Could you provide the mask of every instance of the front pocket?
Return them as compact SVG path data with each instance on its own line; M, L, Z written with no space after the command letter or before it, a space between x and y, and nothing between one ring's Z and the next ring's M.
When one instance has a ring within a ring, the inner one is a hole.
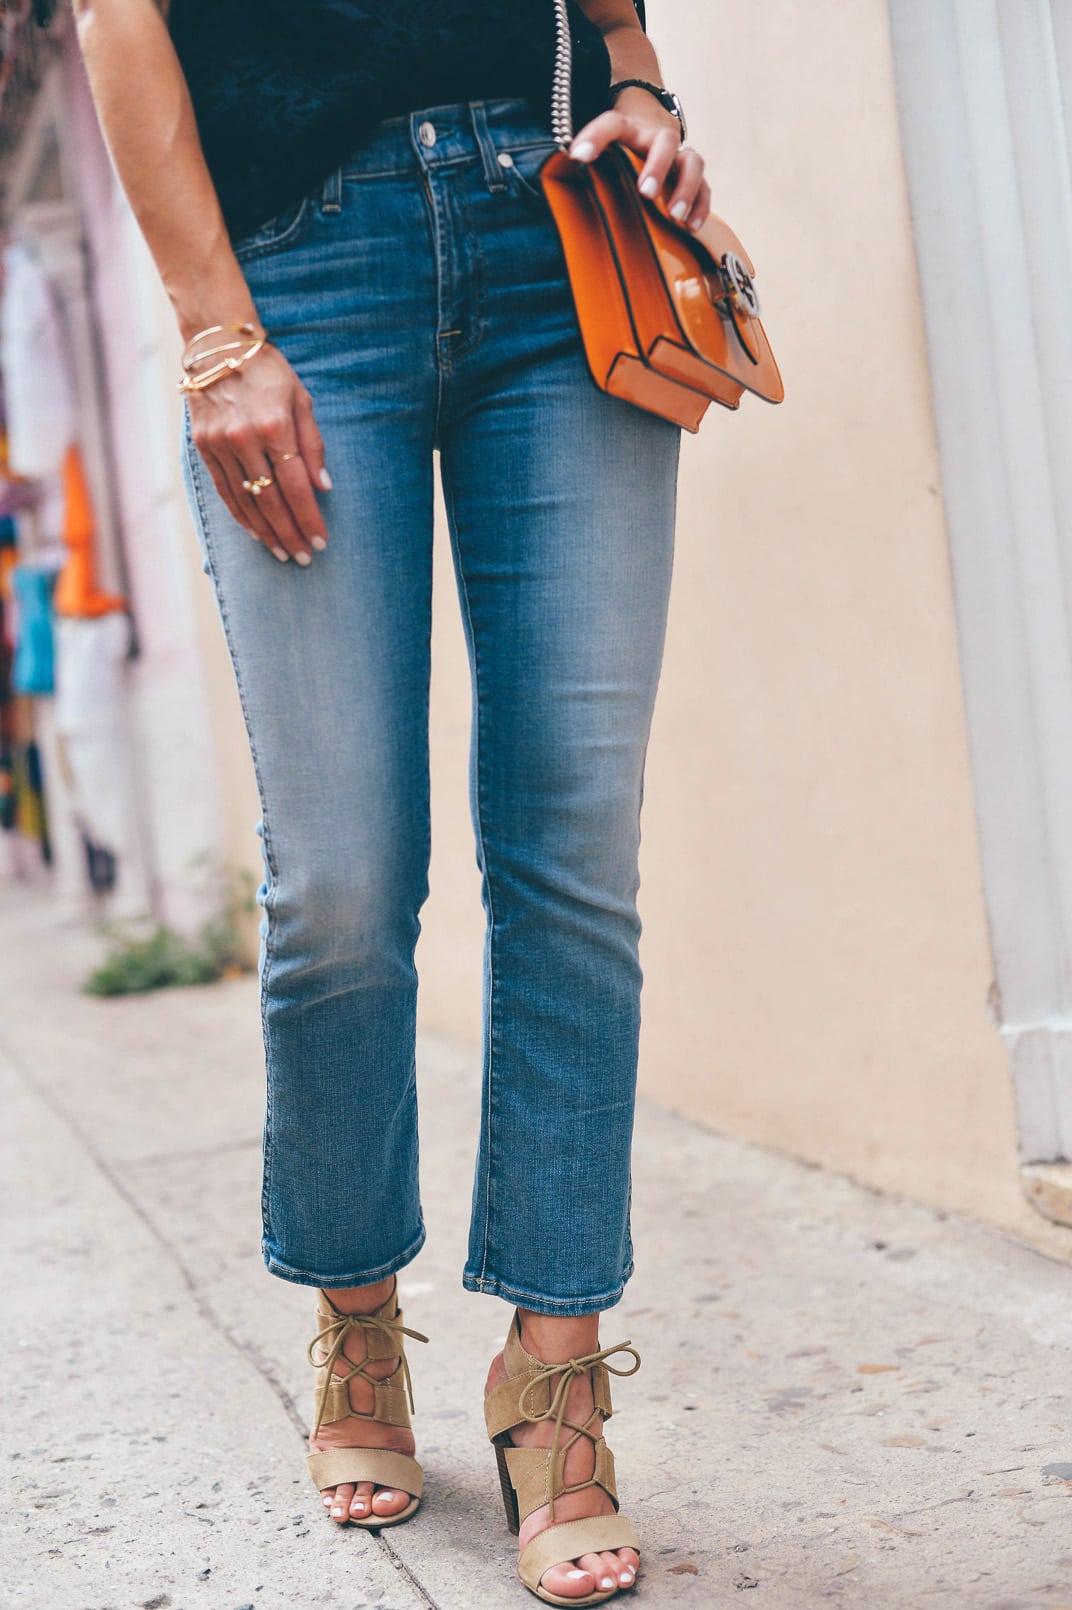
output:
M241 262L277 251L301 238L312 221L316 205L314 196L306 195L301 200L277 214L253 232L243 237L233 245L233 249L236 259Z

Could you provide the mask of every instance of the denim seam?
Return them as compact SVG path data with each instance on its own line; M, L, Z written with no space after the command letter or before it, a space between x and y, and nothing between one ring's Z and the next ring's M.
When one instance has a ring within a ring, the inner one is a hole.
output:
M478 1276L463 1274L463 1288L472 1292L499 1297L520 1307L536 1312L547 1312L565 1317L600 1312L614 1305L621 1299L626 1284L635 1270L631 1257L623 1270L620 1283L608 1291L588 1297L558 1298L533 1293L511 1285L483 1272Z
M480 245L480 232L473 228L471 214L464 187L458 186L458 210L463 231L471 249L472 259L472 271L470 277L470 292L473 304L470 330L465 339L452 347L450 353L451 368L457 359L467 356L481 343L486 332L487 318L486 289L487 271Z
M440 465L445 503L457 548L457 571L472 655L474 712L472 765L476 782L474 797L476 807L474 824L479 850L488 910L488 983L485 1027L485 1065L484 1072L485 1100L484 1123L486 1161L484 1187L484 1212L481 1281L487 1268L491 1214L492 1147L493 1143L492 1108L493 1100L495 1049L495 942L496 927L491 873L485 845L481 730L483 718L483 704L480 694L480 671L478 643L462 556L455 492L448 456L441 453Z
M426 1229L422 1217L418 1223L417 1233L408 1243L404 1250L374 1270L352 1272L342 1275L323 1277L309 1270L300 1270L286 1264L266 1253L266 1266L271 1274L296 1284L314 1286L324 1289L348 1289L352 1287L373 1283L401 1269L413 1261L426 1242Z
M221 622L234 670L236 686L247 734L261 810L261 827L265 861L270 881L264 904L265 919L264 954L259 996L266 1075L262 1194L261 1199L262 1236L269 1236L269 1208L272 1154L272 1097L273 1071L270 1042L267 1030L267 1006L273 949L272 894L278 880L271 841L268 810L261 769L228 615L215 563L200 454L194 443L188 403L184 402L184 448L204 537L206 558L216 596Z
M386 169L342 169L341 176L344 182L368 179L407 178L416 170L406 166L398 166ZM547 137L536 140L511 140L500 146L494 144L495 134L491 131L492 143L497 155L499 150L513 153L545 148L549 151L556 149L554 141ZM476 165L478 160L471 152L464 152L455 157L433 157L424 165L430 170L451 168L467 164Z
M439 332L443 309L443 232L441 226L440 209L427 165L417 157L417 169L429 219L432 251L436 274L436 325L432 343L433 357L436 373L436 391L432 435L433 444L438 445L440 420L442 408L444 373L449 367L449 354L445 359Z

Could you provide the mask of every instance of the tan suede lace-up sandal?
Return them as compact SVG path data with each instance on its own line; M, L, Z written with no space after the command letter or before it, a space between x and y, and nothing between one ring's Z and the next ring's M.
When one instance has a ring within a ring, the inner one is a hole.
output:
M603 1489L618 1512L613 1456L603 1436L592 1429L594 1421L609 1419L612 1413L609 1376L629 1377L640 1368L640 1354L627 1342L563 1363L547 1364L528 1353L521 1343L519 1315L515 1314L502 1357L509 1377L485 1395L485 1415L489 1437L495 1448L507 1523L515 1536L529 1513L548 1505L550 1524L519 1552L518 1575L523 1584L544 1601L557 1606L581 1606L602 1603L621 1590L617 1588L581 1597L561 1597L540 1586L541 1577L554 1565L567 1564L585 1554L628 1548L640 1551L634 1526L616 1513L555 1523L555 1500L595 1485ZM595 1468L590 1479L567 1486L563 1479L566 1455L582 1436L594 1444ZM564 1417L572 1379L588 1375L595 1405L585 1424L577 1424ZM551 1420L556 1430L551 1448L515 1447L509 1435L516 1427ZM630 1354L635 1361L631 1369L618 1369L607 1360L619 1353ZM564 1430L572 1434L563 1442Z
M323 1426L345 1418L362 1419L401 1428L409 1428L413 1396L404 1338L427 1342L428 1337L404 1326L402 1311L397 1305L397 1286L379 1308L369 1313L344 1314L337 1310L325 1292L319 1292L316 1315L318 1330L308 1349L309 1361L317 1370L314 1438ZM349 1516L349 1523L365 1528L390 1526L409 1519L419 1507L423 1486L423 1469L414 1457L382 1448L342 1447L309 1453L308 1468L317 1491L343 1484L365 1482L411 1494L411 1503L398 1514L383 1516L374 1513L362 1518ZM340 1357L350 1363L342 1349L351 1330L364 1332L367 1358L344 1373L335 1373L334 1366ZM349 1382L359 1376L373 1388L374 1406L372 1413L359 1413L350 1406ZM398 1356L399 1364L389 1377L380 1381L367 1372L366 1365Z

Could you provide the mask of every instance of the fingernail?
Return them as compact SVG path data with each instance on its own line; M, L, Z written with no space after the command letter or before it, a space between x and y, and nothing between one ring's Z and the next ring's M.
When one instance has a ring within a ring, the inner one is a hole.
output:
M272 551L275 557L281 562L286 562L290 557L288 553L281 548L273 548Z
M703 227L703 219L694 219L691 224L690 227L692 231L698 233Z
M688 204L684 201L680 201L673 206L671 210L671 216L680 221L684 219L688 210Z
M589 141L582 141L571 147L570 154L573 159L580 161L590 161L596 154L596 149L593 143Z
M321 487L326 490L331 490L333 487L333 481L326 467L320 470L319 480Z
M326 539L320 535L314 535L308 539L312 547L317 551L322 551L327 547Z
M658 183L654 176L649 176L641 182L639 187L641 194L649 198L654 198L658 192Z
M304 552L300 551L294 555L296 561L300 566L305 567L311 563L311 556Z

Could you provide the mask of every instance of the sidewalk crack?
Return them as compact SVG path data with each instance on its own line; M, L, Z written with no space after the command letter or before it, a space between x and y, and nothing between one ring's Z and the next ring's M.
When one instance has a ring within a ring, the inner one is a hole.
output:
M217 1314L176 1245L170 1241L145 1208L136 1193L98 1149L84 1128L60 1105L46 1085L37 1079L10 1045L0 1035L0 1052L15 1074L77 1142L96 1169L144 1228L177 1270L200 1317L267 1383L305 1446L310 1430L295 1402L269 1362L250 1341L230 1329ZM375 1530L367 1529L371 1539L390 1565L420 1600L424 1610L441 1610L440 1605L386 1537Z

